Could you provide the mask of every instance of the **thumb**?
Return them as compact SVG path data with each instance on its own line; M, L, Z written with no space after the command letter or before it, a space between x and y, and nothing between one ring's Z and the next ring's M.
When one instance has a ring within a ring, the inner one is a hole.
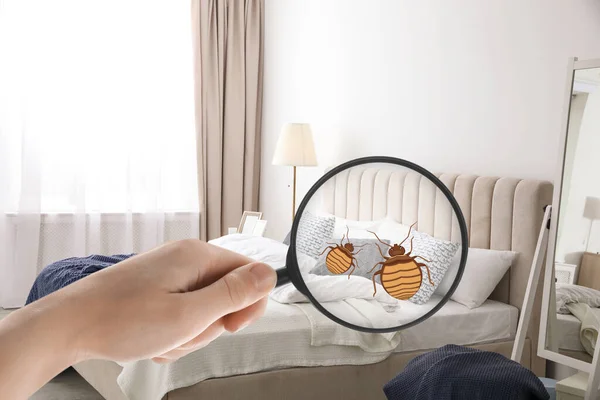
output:
M188 293L188 300L197 305L195 308L202 311L202 324L208 326L223 316L243 309L253 304L268 295L275 285L276 281L276 274L270 266L262 263L252 263L233 270L210 285L201 289Z

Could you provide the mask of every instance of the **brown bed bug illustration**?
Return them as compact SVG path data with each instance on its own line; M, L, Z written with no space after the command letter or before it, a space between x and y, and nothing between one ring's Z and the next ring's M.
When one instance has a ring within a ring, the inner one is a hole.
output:
M375 276L380 275L381 284L388 294L393 297L400 300L406 300L412 297L419 289L423 280L421 266L426 268L430 284L435 285L431 279L430 271L427 265L421 262L417 262L417 257L429 263L430 261L421 256L411 256L413 237L410 241L411 250L408 253L402 245L410 236L411 231L416 222L410 226L407 237L399 244L390 245L384 242L378 237L376 233L369 231L370 233L374 234L379 242L389 247L389 257L383 254L380 247L376 246L384 260L376 264L369 272L370 274L377 266L382 265L381 269L374 273L372 277L374 292L373 296L375 296L377 288L376 287Z
M347 233L344 234L339 244L333 243L326 243L330 245L324 249L320 256L329 249L329 252L326 257L326 268L333 274L339 275L346 272L352 268L348 276L348 280L357 266L355 257L362 249L354 253L355 248L361 247L365 246L354 246L349 239L349 229L347 226ZM347 243L343 244L345 237Z

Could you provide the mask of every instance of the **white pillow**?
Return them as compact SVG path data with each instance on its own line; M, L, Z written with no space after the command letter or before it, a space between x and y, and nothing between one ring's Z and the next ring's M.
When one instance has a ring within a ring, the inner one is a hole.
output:
M367 221L360 221L341 218L336 217L335 222L335 226L333 236L341 238L344 234L345 236L348 230L350 238L363 238L361 239L369 238L371 239L375 237L367 231L377 231L383 220Z
M447 272L435 292L438 296L443 296L449 291L452 284L458 272L462 251L457 251L454 256L450 266ZM472 249L469 248L468 253L470 256ZM465 267L466 270L466 264Z
M600 307L600 291L590 288L582 286L569 284L562 284L556 283L556 309L559 314L569 314L570 312L567 307L567 304L574 303L581 303L588 304L591 308L596 308Z
M462 278L451 299L464 305L471 309L479 307L485 302L508 270L515 260L518 253L510 251L503 251L473 248L469 248L467 259ZM457 251L452 263L435 293L442 296L448 292L458 272L461 254L461 251Z
M407 237L410 227L403 224L397 222L391 219L385 218L387 219L381 220L377 228L376 232L381 239L389 239L391 243L399 243Z

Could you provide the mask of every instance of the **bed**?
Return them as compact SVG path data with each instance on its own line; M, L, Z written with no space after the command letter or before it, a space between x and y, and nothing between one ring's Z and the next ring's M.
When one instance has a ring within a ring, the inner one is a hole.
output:
M553 324L554 328L548 329L547 347L554 351L566 356L589 363L593 360L592 354L593 354L592 342L594 339L589 336L589 330L598 332L600 326L598 318L600 314L597 308L595 312L596 318L586 319L585 314L577 316L572 314L569 309L569 313L555 312L555 318L549 318L549 324ZM564 379L575 374L579 371L571 367L548 360L547 363L547 376L551 377L558 380ZM557 309L561 306L557 300ZM576 305L577 308L580 309L580 305ZM584 325L581 320L586 322ZM587 329L588 333L584 334Z
M580 337L581 325L581 321L571 314L557 314L556 326L558 339L558 352L565 355L587 362L592 362L592 356L587 352L582 344Z
M544 205L551 203L552 186L549 182L468 175L437 174L454 194L465 216L472 248L511 250L519 253L519 257L488 299L481 307L472 310L451 301L429 320L402 332L400 342L386 342L380 350L366 337L366 346L345 346L323 343L315 344L316 338L310 323L300 307L270 300L266 314L260 321L233 335L225 335L206 347L174 363L164 366L145 361L123 366L110 361L90 360L73 367L108 400L139 399L149 400L155 396L164 400L257 398L264 399L319 399L342 398L348 399L383 398L382 385L393 377L416 355L448 343L462 344L510 356L517 324L519 308L522 304ZM375 170L339 175L323 199L331 213L342 218L358 220L378 214L387 214L388 204L400 202L403 206L402 214L392 216L402 223L411 223L415 215L430 215L429 229L434 236L456 234L449 217L436 206L435 192L424 190L419 180L409 175L403 177L382 175ZM539 293L528 331L522 363L541 377L545 371L545 361L535 356L537 345L541 289ZM280 249L269 254L266 260L276 264L285 245L271 241L268 245ZM219 238L216 244L227 242L228 238Z
M553 287L553 295L550 301L556 301L556 317L548 319L549 328L547 332L547 346L560 353L587 362L591 362L600 326L600 292L594 289L580 285L560 283Z

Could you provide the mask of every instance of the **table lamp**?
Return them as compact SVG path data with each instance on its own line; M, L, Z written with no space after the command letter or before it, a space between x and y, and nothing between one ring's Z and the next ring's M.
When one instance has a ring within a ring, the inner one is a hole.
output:
M296 204L296 166L316 166L317 162L310 125L305 123L290 123L284 125L278 139L272 163L274 165L293 166L293 189L292 212L292 220L295 216Z
M588 249L591 236L592 226L593 228L594 221L600 219L600 198L594 197L586 197L585 202L583 217L591 220L586 243L586 253Z

